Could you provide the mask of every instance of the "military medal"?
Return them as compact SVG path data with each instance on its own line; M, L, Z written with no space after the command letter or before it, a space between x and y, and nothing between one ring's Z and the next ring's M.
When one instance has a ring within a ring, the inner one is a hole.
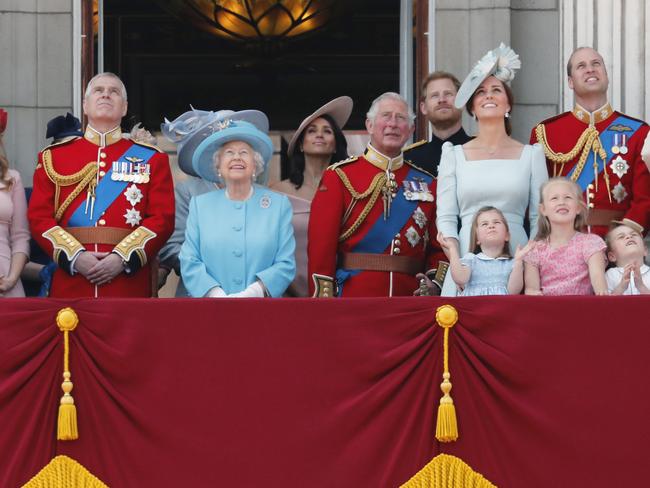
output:
M627 135L625 134L621 134L621 139L620 154L622 154L624 155L628 153L627 142Z
M619 155L610 163L610 167L613 173L620 179L628 172L629 168L628 162Z
M619 140L620 134L616 133L615 135L614 133L614 141L613 145L611 149L612 153L618 155L620 152Z
M136 227L134 226L140 225L139 224L141 220L141 215L139 211L134 208L130 208L132 209L128 209L124 215L127 224L131 225L131 227Z

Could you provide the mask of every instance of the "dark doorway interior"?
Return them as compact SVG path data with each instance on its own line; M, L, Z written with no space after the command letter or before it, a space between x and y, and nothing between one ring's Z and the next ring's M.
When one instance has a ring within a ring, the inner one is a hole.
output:
M292 130L308 114L330 99L342 95L350 95L356 104L347 129L362 129L366 112L372 99L384 91L399 91L399 2L395 0L349 1L344 15L336 18L321 30L306 37L288 41L284 45L262 48L253 48L216 37L168 13L150 0L113 0L105 3L105 70L115 72L123 78L129 91L129 117L125 126L141 120L148 129L157 130L164 116L172 119L188 109L190 103L196 108L214 110L256 108L268 113L272 130Z

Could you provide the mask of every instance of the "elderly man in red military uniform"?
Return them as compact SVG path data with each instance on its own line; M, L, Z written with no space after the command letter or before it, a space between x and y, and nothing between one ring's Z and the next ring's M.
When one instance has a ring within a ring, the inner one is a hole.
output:
M89 122L83 137L76 137L48 147L41 152L34 176L28 215L33 236L42 248L51 254L57 266L50 289L50 297L143 297L152 295L151 262L174 229L174 201L173 184L167 156L155 147L122 138L120 122L127 109L127 97L123 82L113 73L102 73L91 79L86 90L83 108Z
M607 101L608 77L602 56L589 46L575 49L567 63L568 85L575 93L575 109L544 121L534 128L531 135L531 143L538 142L542 144L546 155L550 175L567 177L577 182L585 192L585 198L590 209L589 224L591 231L604 237L612 220L622 220L645 234L650 218L650 173L640 154L649 130L648 125L644 122L614 111Z
M332 296L355 297L412 295L418 288L417 273L435 273L436 261L444 256L434 252L430 242L437 234L435 226L435 210L431 188L433 176L403 159L402 147L413 131L414 115L403 98L395 93L388 92L377 98L372 104L367 116L366 127L370 135L370 141L364 154L332 165L324 173L318 190L312 203L308 234L308 262L311 294L320 297Z

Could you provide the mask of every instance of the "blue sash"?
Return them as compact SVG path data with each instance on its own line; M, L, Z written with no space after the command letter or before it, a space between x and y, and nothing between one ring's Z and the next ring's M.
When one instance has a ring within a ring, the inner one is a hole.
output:
M401 187L391 204L390 211L390 218L384 221L383 212L370 229L351 252L382 254L394 237L404 226L415 210L420 201L418 200L407 200L404 195L404 191ZM338 283L339 296L342 294L343 284L349 277L354 276L362 270L349 270L340 268L336 272L336 279ZM416 176L426 182L430 188L433 178L411 167L404 180L414 179Z
M69 220L67 226L72 227L90 227L94 226L99 218L112 203L119 197L122 192L131 182L125 181L116 181L112 180L112 166L100 181L95 190L95 202L91 219L89 208L86 214L86 200L82 201ZM145 165L156 152L156 150L138 145L134 144L121 156L117 159L119 167L123 161L129 164L128 161L124 161L127 157L141 159L140 164Z
M614 141L614 135L621 132L612 130L612 127L623 125L630 128L630 131L625 131L628 141L640 127L643 123L620 115L599 135L600 141L603 148L607 154L606 160L603 163L597 155L592 152L591 157L592 168L595 161L598 166L598 173L602 172L607 164L616 156L611 151ZM589 163L587 162L581 173L576 181L583 191L587 191L587 186L593 182L595 178L594 171L586 168ZM575 166L567 176L571 178L576 169Z

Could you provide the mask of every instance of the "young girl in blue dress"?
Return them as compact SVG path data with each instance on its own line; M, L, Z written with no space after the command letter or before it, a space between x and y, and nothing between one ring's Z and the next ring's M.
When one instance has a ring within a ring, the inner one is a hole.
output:
M450 262L450 269L451 275L459 290L458 296L500 295L519 294L523 287L523 258L529 248L529 243L523 249L518 245L513 259L509 245L510 235L507 221L500 209L490 206L486 206L479 209L473 219L470 235L471 251L461 258L458 253L457 246L451 245L448 239L438 233L438 241Z

